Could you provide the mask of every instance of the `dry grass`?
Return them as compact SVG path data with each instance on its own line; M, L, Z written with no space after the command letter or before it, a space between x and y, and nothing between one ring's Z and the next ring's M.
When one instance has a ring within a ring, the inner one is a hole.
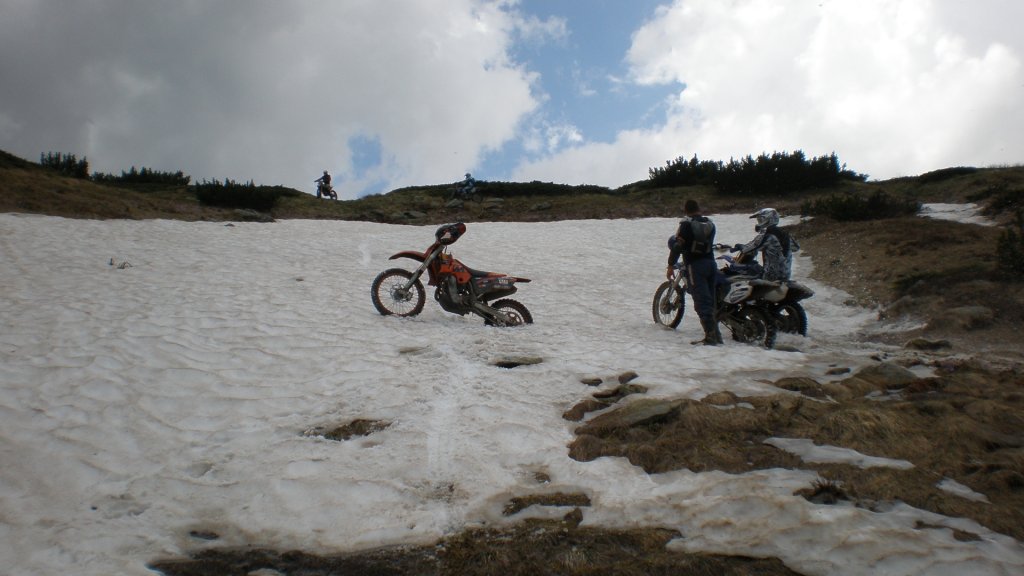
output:
M888 401L871 400L860 395L829 403L790 394L736 399L754 409L713 407L709 402L685 401L660 421L619 427L584 425L577 429L577 438L570 446L570 456L585 462L603 456L621 456L652 474L684 468L697 472L717 469L734 474L777 467L815 469L824 478L841 486L846 497L866 507L897 500L942 514L969 517L998 532L1024 540L1024 527L1019 520L1024 514L1024 378L1018 370L993 371L970 362L944 367L938 378L912 382L904 388L902 397ZM911 461L915 468L904 470L802 462L798 457L762 443L769 437L808 438L820 445L842 446L872 456ZM948 477L987 496L991 503L980 503L943 492L935 484ZM853 386L860 380L852 376L848 381Z
M539 574L574 576L618 575L623 576L691 575L700 576L796 576L778 560L669 552L665 547L668 541L679 536L676 532L661 529L607 530L579 527L560 521L528 521L509 529L471 529L440 541L436 546L384 549L362 554L330 557L294 552L279 553L266 550L219 550L200 553L191 558L155 562L150 567L169 576L244 575L261 570L310 576L334 574L386 575L412 574L426 576L488 576L496 574L507 576L535 576Z

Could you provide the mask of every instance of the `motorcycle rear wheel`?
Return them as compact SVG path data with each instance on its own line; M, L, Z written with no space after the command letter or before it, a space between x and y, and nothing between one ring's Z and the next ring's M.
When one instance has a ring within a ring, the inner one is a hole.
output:
M800 334L802 336L807 336L808 322L806 312L800 303L789 303L778 306L774 311L774 316L779 330L786 333Z
M505 326L516 326L533 323L532 317L526 306L517 301L512 299L501 299L489 305L493 308L505 312L510 318L510 323ZM491 326L496 324L492 321L486 319L485 324Z
M678 327L682 320L685 309L685 294L679 287L675 287L675 293L676 297L673 302L672 294L673 284L671 281L664 281L657 289L654 296L652 304L652 315L655 322L661 325L674 329Z
M760 344L769 349L773 348L777 335L777 328L774 321L766 312L754 307L746 307L737 312L735 319L739 321L736 326L730 326L733 340L743 343L752 344Z
M374 306L381 315L391 315L403 317L410 317L418 315L423 309L425 301L425 289L418 278L408 290L402 289L413 276L412 272L399 268L392 268L381 272L374 280L371 287L371 296Z

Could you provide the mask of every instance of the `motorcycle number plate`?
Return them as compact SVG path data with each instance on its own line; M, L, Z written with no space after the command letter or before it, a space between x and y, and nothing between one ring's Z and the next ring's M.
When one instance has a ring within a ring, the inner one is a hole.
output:
M736 304L743 301L749 297L752 291L752 286L746 282L736 282L731 287L725 297L725 301L730 304Z

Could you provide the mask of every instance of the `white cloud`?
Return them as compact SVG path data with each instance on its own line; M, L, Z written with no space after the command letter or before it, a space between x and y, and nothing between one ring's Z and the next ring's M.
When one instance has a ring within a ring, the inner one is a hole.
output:
M553 179L615 186L646 178L646 169L681 155L723 160L767 151L800 149L811 156L835 152L850 168L880 179L962 164L983 165L1024 162L1024 110L1018 105L1024 94L1023 43L1013 24L1024 18L1024 6L1000 1L995 13L972 3L971 14L989 25L969 24L944 2L924 0L830 0L808 3L780 3L769 0L680 0L663 8L635 34L627 57L637 84L678 84L680 89L661 125L646 131L622 131L612 143L587 143L557 155L521 165L517 173L521 179Z
M19 123L5 122L0 147L30 157L50 149L88 156L94 170L117 172L134 164L169 170L181 169L198 177L248 179L312 190L312 181L325 167L335 173L340 188L351 196L362 182L344 183L351 166L348 141L356 136L376 138L382 148L382 165L362 178L395 186L453 180L478 162L481 154L514 138L520 120L539 105L532 92L535 76L506 56L516 34L557 35L564 24L521 18L507 4L467 0L391 3L366 0L287 3L228 0L219 2L145 3L105 0L76 3L22 3L0 0L4 10L18 6L21 17L0 22L0 116L19 119Z

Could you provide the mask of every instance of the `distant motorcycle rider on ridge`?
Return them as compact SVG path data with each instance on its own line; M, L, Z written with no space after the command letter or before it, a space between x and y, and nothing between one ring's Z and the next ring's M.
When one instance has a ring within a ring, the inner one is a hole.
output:
M328 171L324 170L322 176L314 181L317 183L317 193L318 197L325 196L336 199L337 197L331 185L331 177Z
M697 201L690 199L685 202L684 207L685 218L681 221L675 235L669 241L670 251L666 276L671 279L674 268L681 254L687 271L689 288L694 304L694 308L700 320L704 333L704 339L690 342L695 345L721 345L723 341L715 315L715 290L717 269L713 252L713 248L716 230L714 223L703 215Z
M465 175L465 179L457 186L457 193L460 198L466 199L471 197L476 191L476 181L468 171Z

